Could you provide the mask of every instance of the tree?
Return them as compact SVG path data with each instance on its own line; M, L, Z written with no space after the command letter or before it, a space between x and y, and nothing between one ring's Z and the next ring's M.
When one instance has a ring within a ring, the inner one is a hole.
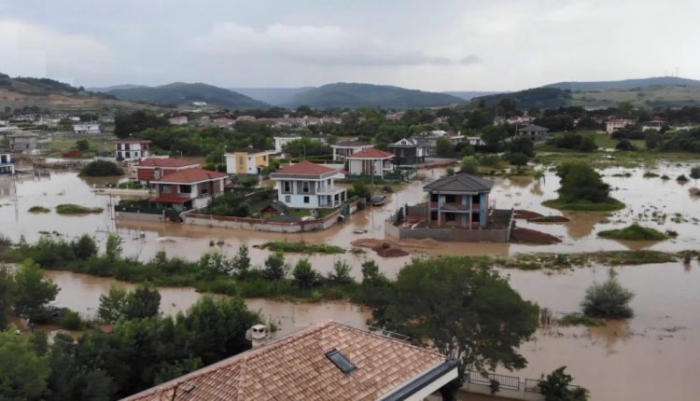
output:
M454 145L450 139L445 137L439 137L436 142L436 154L440 157L449 158L454 156L455 149Z
M557 174L560 178L561 186L558 191L560 200L566 203L573 203L579 201L587 201L595 203L602 203L610 200L609 194L610 189L609 185L604 183L599 175L590 165L579 162L568 162L559 166L557 170Z
M473 174L471 175L478 174L479 163L477 159L473 156L465 156L461 162L461 166L460 173Z
M655 149L658 147L660 141L660 137L658 132L655 130L648 130L644 137L645 141L646 148L650 150Z
M47 359L39 356L27 336L18 336L13 330L0 332L0 399L7 401L27 401L42 400L46 393L47 381L50 371Z
M629 303L634 296L634 293L622 287L616 279L613 278L602 284L595 283L586 290L586 295L581 305L585 315L592 317L615 319L622 319L632 317L633 313Z
M579 387L572 387L571 384L574 378L564 372L566 367L560 367L545 377L538 384L539 391L545 397L545 401L588 401L588 392L585 388Z
M93 238L87 234L83 234L78 240L71 243L73 250L74 256L79 260L87 260L98 255L98 250L97 245Z
M500 365L509 370L523 368L527 361L518 352L518 347L534 333L538 325L538 306L524 299L510 287L506 278L500 277L498 272L486 266L480 266L468 258L442 256L437 258L415 259L401 270L390 292L388 307L375 311L372 323L409 336L419 345L432 346L442 353L459 360L462 375L468 368L483 371Z
M534 157L535 153L534 148L534 143L529 138L525 137L519 137L515 138L507 144L507 150L511 153L520 153L524 154L529 157Z
M114 134L119 138L127 138L133 134L137 134L150 128L165 127L169 125L168 119L164 117L160 117L149 111L141 110L137 110L130 113L118 113L115 117L115 123Z
M627 139L621 139L616 145L616 149L622 151L632 151L636 150L636 147Z
M76 141L76 148L84 152L89 150L90 147L89 142L87 139L81 139Z
M267 257L265 264L265 268L263 272L264 277L271 280L280 280L284 278L288 269L285 260L283 252L277 252Z
M302 289L309 289L316 285L318 281L319 277L318 273L314 270L311 264L308 259L302 258L297 263L293 271L293 275L294 281L297 286Z
M123 316L128 294L126 290L120 289L114 286L111 286L107 294L103 293L100 297L100 304L98 310L98 317L100 321L114 324Z
M126 298L123 314L126 319L139 319L155 317L159 316L159 313L161 297L158 289L145 286L139 286L134 291L129 293Z
M45 311L45 306L50 302L54 300L59 291L58 286L45 276L39 265L28 259L21 264L14 276L13 294L15 314L19 316L26 316L31 320L40 319Z
M0 331L5 330L9 324L13 305L13 301L12 297L14 293L14 280L13 276L7 268L0 267Z
M341 285L345 285L352 284L354 281L351 275L351 268L349 264L344 260L336 260L334 263L334 268L333 272L329 273L328 277L329 281L335 284Z
M498 125L491 125L484 128L483 133L481 137L485 143L485 147L488 152L498 152L502 150L503 142L507 136L507 132L505 127Z
M244 244L239 247L237 255L233 258L232 264L233 270L240 276L244 275L249 269L251 265L251 260L249 254L249 248Z
M508 153L505 157L508 162L513 165L517 167L517 172L519 173L521 169L521 167L527 165L529 158L526 154L522 153Z
M112 262L116 261L121 255L123 239L118 234L114 233L110 233L107 239L105 251L105 255L106 259Z
M697 187L697 180L700 179L700 167L692 167L690 173L690 178L694 179L695 180L695 184Z
M114 163L109 161L103 160L95 160L86 165L80 172L80 176L95 177L112 176L116 176L123 175L124 171L118 166Z
M319 140L305 137L287 143L283 147L283 151L289 154L293 157L300 157L317 156L327 154L330 152L330 148L323 142Z

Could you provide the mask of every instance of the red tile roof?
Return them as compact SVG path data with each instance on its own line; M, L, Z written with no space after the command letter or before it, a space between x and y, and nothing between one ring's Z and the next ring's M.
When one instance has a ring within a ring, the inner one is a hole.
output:
M122 401L271 401L276 400L332 401L378 400L444 362L446 358L438 352L414 346L401 341L329 321L307 329L268 345L237 355L127 398ZM330 361L326 354L334 349L343 354L357 367L351 374L345 374Z
M175 167L198 166L202 164L192 160L183 159L167 158L146 158L139 163L136 167Z
M195 183L204 181L208 181L226 178L227 174L220 172L211 171L198 168L192 168L179 171L165 176L158 180L152 180L156 183Z
M386 159L393 158L394 154L380 150L375 148L372 148L357 152L345 158L350 159Z
M150 199L151 202L162 203L166 203L183 204L188 201L193 199L191 198L182 197L175 195L160 195L160 196Z
M302 161L298 163L293 165L283 167L273 174L273 176L278 174L299 175L310 175L317 176L336 171L338 170L333 168L318 164L308 161Z

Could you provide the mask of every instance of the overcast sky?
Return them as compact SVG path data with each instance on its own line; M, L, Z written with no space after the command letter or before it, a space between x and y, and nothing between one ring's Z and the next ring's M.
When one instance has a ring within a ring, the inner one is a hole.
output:
M226 87L294 87L339 82L363 82L429 90L518 90L564 80L607 80L661 76L679 68L680 76L700 79L700 0L275 0L0 0L0 71L13 75L48 77L84 86L103 86L128 83L154 85L176 81L208 83Z

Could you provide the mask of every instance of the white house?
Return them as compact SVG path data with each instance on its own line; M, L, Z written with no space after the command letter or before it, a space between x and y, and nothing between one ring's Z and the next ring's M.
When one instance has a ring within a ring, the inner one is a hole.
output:
M283 152L283 147L287 144L293 141L301 139L301 136L297 136L291 135L293 136L278 136L274 137L275 144L274 145L275 149L275 153L279 154Z
M116 144L115 156L117 160L139 160L142 158L146 158L150 157L150 148L151 140L118 140Z
M179 126L188 124L188 117L186 116L177 116L168 119L170 125L177 125Z
M334 180L343 177L337 169L307 161L303 161L296 164L287 166L270 175L275 182L278 193L278 201L289 207L310 209L339 207L347 201L347 189L334 186Z
M626 119L612 119L614 120L610 120L606 121L606 133L611 134L620 129L624 128L632 123L630 120Z
M330 146L333 150L333 161L344 160L348 156L354 153L363 151L374 147L373 145L363 142L355 140L348 140Z
M98 123L81 123L73 125L73 130L75 134L82 135L97 135L101 133L101 125Z
M373 176L382 179L387 174L393 171L392 159L395 157L393 153L386 152L378 149L368 149L363 151L355 153L347 157L349 168L348 168L350 176Z
M224 173L206 170L197 168L183 170L160 177L156 176L152 183L155 187L156 191L156 197L149 199L160 208L164 209L187 210L194 208L201 208L207 206L213 198L224 193L225 180L229 177Z

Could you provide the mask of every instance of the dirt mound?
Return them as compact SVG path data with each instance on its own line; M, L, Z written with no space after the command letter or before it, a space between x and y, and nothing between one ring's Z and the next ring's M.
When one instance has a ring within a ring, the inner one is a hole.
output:
M511 242L528 244L545 245L561 243L561 239L553 235L530 229L518 227L513 229L511 236Z
M395 241L375 239L359 239L352 242L352 246L368 248L374 250L379 256L386 257L400 257L409 255L410 253L399 246Z
M384 257L400 257L409 255L409 253L403 249L390 246L386 248L381 247L373 248L379 256Z
M515 209L514 212L514 218L517 219L525 219L527 220L535 218L538 218L545 217L541 214L536 212L520 209Z

